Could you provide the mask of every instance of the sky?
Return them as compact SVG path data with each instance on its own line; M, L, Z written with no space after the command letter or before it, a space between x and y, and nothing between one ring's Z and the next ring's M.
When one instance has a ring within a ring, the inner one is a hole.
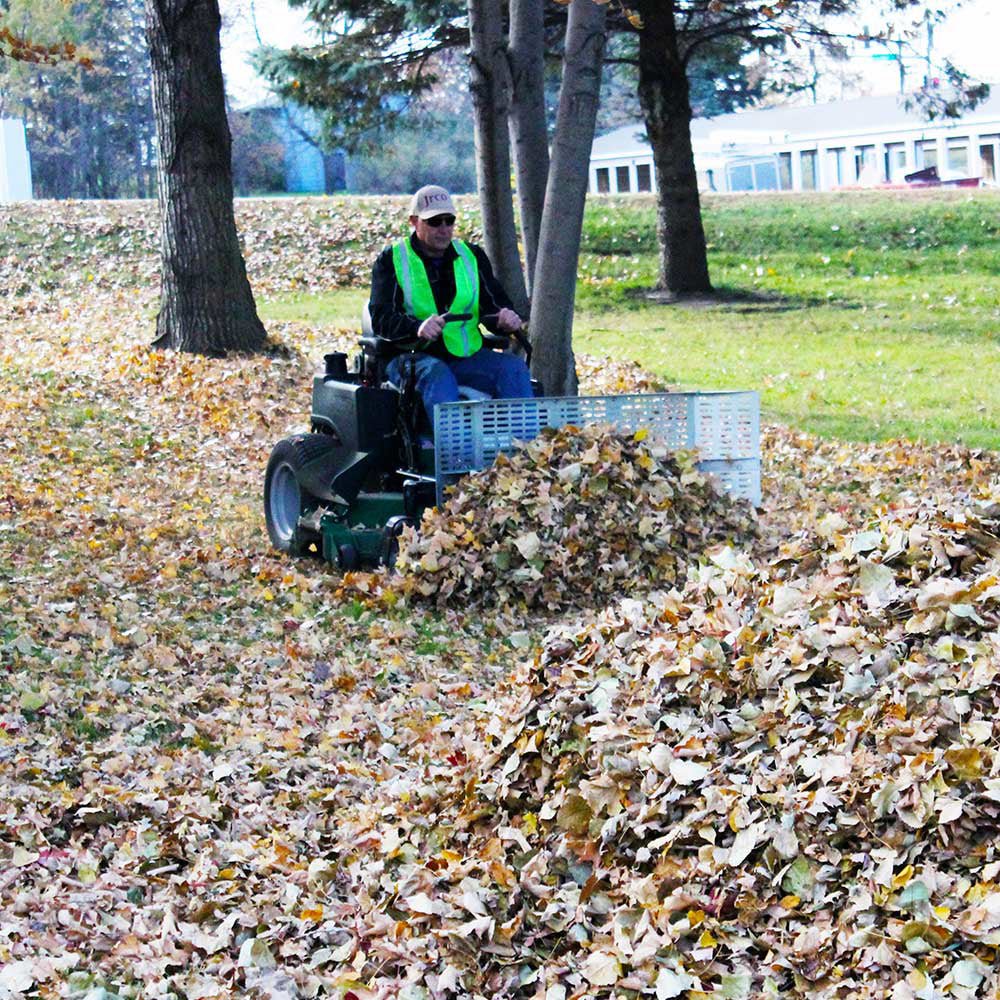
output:
M996 52L997 43L1000 38L1000 12L994 0L971 0L968 4L950 17L948 22L938 28L936 34L936 48L942 56L946 57L971 75L990 82L1000 82L998 76Z
M219 0L223 18L223 66L229 95L237 106L244 106L263 99L267 94L266 86L253 72L248 63L250 53L259 45L258 36L262 43L284 47L309 41L308 22L300 9L290 8L285 0ZM965 0L964 5L934 31L934 51L939 59L947 58L975 78L1000 83L997 66L996 45L1000 35L1000 4L995 0ZM872 61L872 85L880 92L890 92L898 79L890 63ZM878 22L870 18L868 28L875 29Z
M988 82L999 82L996 54L996 45L1000 37L1000 10L995 0L965 0L961 7L953 12L945 22L935 27L933 37L935 58L940 61L949 60L969 75ZM877 29L879 21L870 17L868 26L873 30ZM922 39L918 46L924 45Z
M286 48L307 42L310 36L307 19L300 9L291 8L284 0L219 0L223 23L222 34L222 61L228 96L238 106L244 106L263 99L267 94L266 86L248 65L251 54L261 43Z

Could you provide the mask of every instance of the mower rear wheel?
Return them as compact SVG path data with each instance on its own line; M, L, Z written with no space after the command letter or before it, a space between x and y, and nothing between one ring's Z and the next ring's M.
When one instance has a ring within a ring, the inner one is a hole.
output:
M278 551L297 556L319 553L319 535L303 530L298 522L302 516L316 509L320 501L301 485L301 469L335 446L325 434L302 434L279 441L272 450L265 474L264 499L266 525L271 542Z

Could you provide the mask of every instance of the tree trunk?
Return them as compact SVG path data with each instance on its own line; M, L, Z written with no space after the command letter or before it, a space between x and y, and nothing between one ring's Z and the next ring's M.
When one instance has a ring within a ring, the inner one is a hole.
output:
M533 375L541 381L547 395L576 395L577 381L572 344L573 309L583 218L588 183L589 161L596 121L606 34L606 6L590 0L572 0L569 10L563 70L552 155L541 226L532 313Z
M471 47L471 87L474 110L477 177L483 224L485 250L503 286L520 314L527 315L527 294L518 249L510 179L511 167L508 130L511 84L503 37L503 18L501 0L468 0Z
M257 350L265 343L266 332L258 317L239 244L234 217L231 166L231 139L226 116L219 41L220 19L218 0L146 0L147 38L150 51L157 136L157 168L161 225L161 297L154 346L215 355L230 350Z
M679 296L712 292L708 270L706 243L702 221L690 126L692 116L686 66L679 52L673 3L662 0L642 0L638 5L643 27L639 32L639 79L638 90L652 152L657 186L657 219L660 260L658 282L660 287Z
M524 243L525 270L529 298L533 291L535 282L534 274L549 165L549 159L544 86L544 0L510 0L510 39L509 50L513 89L510 117L510 128L514 154L521 231Z

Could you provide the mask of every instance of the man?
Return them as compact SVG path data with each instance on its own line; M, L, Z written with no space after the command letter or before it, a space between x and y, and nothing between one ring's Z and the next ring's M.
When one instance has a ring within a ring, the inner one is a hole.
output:
M386 373L399 385L406 365L415 364L416 387L432 427L435 405L457 400L459 383L484 392L494 398L516 398L532 396L530 373L524 361L516 355L498 352L483 345L479 324L494 333L514 334L524 325L495 276L488 258L479 247L454 238L456 213L450 194L440 186L430 185L420 188L411 198L409 218L413 231L409 237L383 250L373 266L370 312L374 334L393 341L417 341L418 349L390 360ZM451 319L448 314L470 316L465 319Z

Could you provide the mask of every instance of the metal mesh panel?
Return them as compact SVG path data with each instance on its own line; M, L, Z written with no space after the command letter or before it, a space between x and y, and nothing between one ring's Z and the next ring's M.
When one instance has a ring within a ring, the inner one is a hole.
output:
M697 465L699 470L709 475L715 480L717 488L737 497L748 499L754 506L760 506L761 499L760 459L748 459L699 461Z
M690 398L694 414L694 445L703 460L731 460L747 458L759 458L759 398L756 392L736 392L732 393L699 393L685 394Z
M516 442L533 439L543 427L609 425L627 433L646 428L672 449L691 448L699 450L699 468L715 463L713 471L723 488L756 504L760 503L759 398L756 392L708 392L481 400L440 404L435 411L435 464L440 504L444 486L464 474L489 467L498 454L513 451Z

